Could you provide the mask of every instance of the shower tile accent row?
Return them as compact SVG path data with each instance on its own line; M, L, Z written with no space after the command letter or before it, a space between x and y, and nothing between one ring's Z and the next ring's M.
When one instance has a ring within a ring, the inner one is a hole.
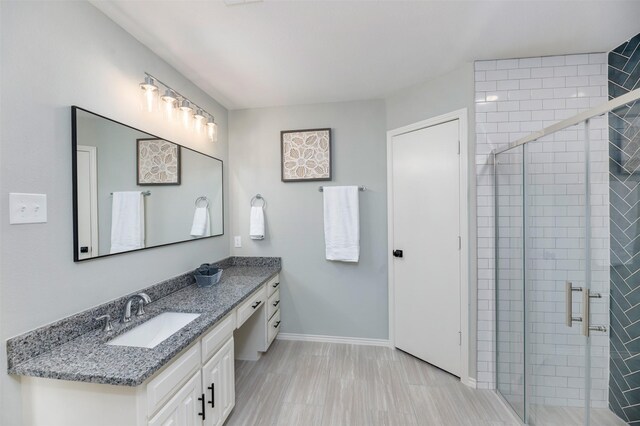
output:
M610 303L610 349L609 408L630 424L640 424L640 237L640 151L640 100L609 113L610 199L611 230ZM614 98L640 87L640 33L608 54L608 84L609 98Z
M475 62L476 105L476 162L478 223L478 388L495 388L495 333L494 200L492 150L606 101L606 53ZM573 257L585 243L571 228L577 226L571 222L578 213L567 203L561 210L545 209L543 204L553 205L553 195L569 195L580 186L580 170L584 162L581 151L581 135L576 129L568 129L533 147L529 159L530 182L543 190L534 198L540 207L535 216L541 219L539 226L535 224L533 246L540 258L536 283L547 288L539 293L546 298L533 305L534 313L541 319L532 323L535 352L533 358L545 371L530 389L539 402L548 405L578 405L584 397L583 382L584 372L569 362L576 362L575 329L564 330L549 323L548 317L558 318L554 322L561 323L564 310L562 288L565 279L581 270L579 261ZM607 172L607 121L601 118L592 121L592 157L594 186L592 194L594 263L600 269L594 271L594 288L608 293L609 211ZM593 405L603 407L607 405L608 337L600 336L594 339L594 380L592 394ZM595 322L608 324L607 304L595 307ZM559 235L545 234L550 228L545 224L551 217L560 219L552 227ZM514 368L522 365L521 354L513 351ZM553 182L544 181L552 175L558 179ZM555 350L563 352L566 356L556 356Z

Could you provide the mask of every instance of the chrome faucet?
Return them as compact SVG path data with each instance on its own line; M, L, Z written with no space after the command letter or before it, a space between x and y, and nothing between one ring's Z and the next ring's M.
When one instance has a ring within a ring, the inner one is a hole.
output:
M138 293L138 294L131 296L127 301L124 309L123 314L121 321L122 323L126 323L131 321L131 308L133 301L139 298L138 310L137 311L136 316L141 316L145 313L144 309L144 305L150 303L151 301L150 297L145 293Z

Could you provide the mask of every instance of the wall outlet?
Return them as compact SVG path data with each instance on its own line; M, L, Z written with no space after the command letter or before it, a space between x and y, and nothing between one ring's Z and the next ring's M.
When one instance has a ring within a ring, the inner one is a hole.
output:
M46 194L10 193L9 196L10 220L10 224L47 223L47 199Z
M242 247L242 243L241 236L234 236L234 247L236 248L240 248Z

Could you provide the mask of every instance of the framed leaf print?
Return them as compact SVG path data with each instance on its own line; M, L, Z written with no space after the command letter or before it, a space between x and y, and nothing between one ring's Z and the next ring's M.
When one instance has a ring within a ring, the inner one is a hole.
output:
M181 168L180 157L180 146L176 144L160 139L137 139L137 185L180 185Z
M325 128L323 129L314 129L281 131L281 181L286 182L315 181L322 181L331 180L331 128Z

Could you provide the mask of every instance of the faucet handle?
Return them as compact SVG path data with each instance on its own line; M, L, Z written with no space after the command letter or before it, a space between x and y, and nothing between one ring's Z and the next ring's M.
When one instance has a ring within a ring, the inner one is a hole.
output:
M100 321L104 319L105 321L103 328L104 333L105 332L109 332L113 330L111 316L108 314L107 314L94 318L94 321Z
M138 308L136 314L136 316L141 316L145 314L144 308L145 302L142 298L138 302Z

